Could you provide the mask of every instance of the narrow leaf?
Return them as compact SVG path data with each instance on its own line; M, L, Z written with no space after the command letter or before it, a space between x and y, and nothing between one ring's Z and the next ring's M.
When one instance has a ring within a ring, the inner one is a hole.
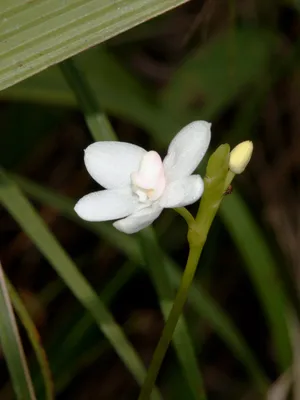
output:
M74 61L70 59L61 63L60 67L68 84L73 91L84 115L88 126L92 134L95 141L106 140L117 140L116 136L108 119L103 111L96 95L93 91L92 86L88 84L87 77L85 76L83 71L79 72Z
M37 200L42 203L50 206L60 211L60 213L75 222L79 225L93 232L97 235L104 238L114 245L118 249L126 254L128 258L133 260L139 263L142 258L140 249L138 243L134 240L130 236L120 232L112 227L110 223L93 223L93 224L86 222L80 218L78 216L74 211L75 201L65 196L56 193L50 189L43 187L28 179L9 172L8 176L12 178L17 184L23 190L32 198Z
M291 365L291 347L286 317L287 300L281 283L276 271L276 263L264 238L259 227L257 225L239 194L235 191L223 202L220 210L222 218L229 232L245 260L245 266L247 270L263 306L270 325L272 335L279 364L283 373Z
M48 362L46 354L41 344L39 334L22 300L13 286L6 277L6 283L11 299L12 303L17 314L27 333L29 339L33 348L40 367L41 372L43 377L45 389L45 399L48 400L54 399L54 391L51 373Z
M0 339L2 347L11 377L13 385L16 395L19 400L35 400L35 395L28 368L17 325L11 302L9 296L2 267L0 263Z

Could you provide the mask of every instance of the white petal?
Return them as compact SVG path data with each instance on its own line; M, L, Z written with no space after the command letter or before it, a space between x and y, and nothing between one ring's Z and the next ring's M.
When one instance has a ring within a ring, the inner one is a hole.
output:
M130 188L123 188L125 189L106 190L90 193L79 200L75 206L74 211L83 219L89 221L104 221L122 218L132 213L137 209L139 204L136 196L133 196Z
M143 157L146 153L146 151L140 147L132 144L121 142L106 141L102 142L97 142L92 144L86 148L85 153L84 160L87 170L94 180L107 189L129 186L131 181L131 174L139 169L140 164Z
M139 231L150 225L160 214L162 211L161 207L156 206L155 208L151 207L144 208L140 211L136 212L124 219L114 222L113 226L119 230L128 234L131 234Z
M144 157L140 165L139 171L132 174L131 178L134 185L140 187L144 189L153 189L156 185L161 175L164 175L164 169L163 164L161 158L157 152L153 151L148 151Z
M204 184L202 178L198 175L191 175L191 176L171 182L166 188L162 197L159 202L162 207L167 208L182 207L193 203L197 201L201 196L204 188Z
M194 121L183 128L174 138L171 142L168 149L168 153L163 162L167 181L171 181L188 176L195 170L205 154L209 145L211 136L211 129L210 131L211 124L205 121Z

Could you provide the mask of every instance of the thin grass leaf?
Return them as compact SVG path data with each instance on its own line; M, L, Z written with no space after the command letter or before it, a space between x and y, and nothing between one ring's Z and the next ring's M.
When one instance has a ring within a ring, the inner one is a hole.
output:
M108 283L99 296L105 305L108 306L112 301L115 295L128 281L132 277L136 270L136 266L131 263L127 262L121 267L112 280ZM65 339L66 346L69 347L70 355L77 343L79 343L84 334L88 329L92 325L93 321L90 315L86 313L82 318L80 318L73 328L67 335ZM68 348L64 347L64 352L68 352ZM60 357L58 354L57 356L58 360Z
M267 380L257 361L241 335L230 319L211 297L201 288L194 282L191 288L188 301L191 305L198 313L200 317L205 319L241 362L247 369L254 382L264 390L267 385ZM84 222L76 217L74 219L73 202L65 196L59 196L51 190L30 181L30 180L18 177L16 174L9 174L14 179L16 179L21 188L29 194L33 199L37 201L55 208L61 212L68 218L80 224ZM145 262L139 248L139 244L132 236L126 235L127 241L122 244L122 247L118 247L127 257L140 265L145 266ZM96 230L94 224L84 224L86 228L109 242L115 246L119 246L120 236L121 233L110 225L106 225L106 230L104 234L102 230ZM165 265L169 274L172 285L177 289L179 285L182 273L175 263L168 258L165 258ZM102 223L99 227L106 224Z
M79 72L74 61L70 58L59 65L63 74L70 87L73 91L76 97L84 116L89 129L92 134L95 141L108 140L117 140L117 139L110 122L101 108L96 95L93 90L92 86L88 84L88 82L83 72Z
M38 332L27 310L17 292L13 286L6 277L6 283L11 300L15 310L20 320L26 331L31 344L34 350L37 360L39 364L42 376L45 389L45 399L50 400L54 399L54 391L51 372L48 362L47 356L43 347L40 341L40 337Z
M291 347L286 317L286 313L288 305L282 285L278 276L276 262L271 253L262 233L239 194L236 191L223 202L220 210L222 219L245 261L245 265L255 288L263 306L270 326L278 361L283 373L291 364Z
M87 335L89 331L94 331L94 322L92 316L86 312L82 315L82 310L78 311L77 306L75 311L65 319L64 323L59 325L48 346L49 358L54 377L56 392L58 394L64 389L88 361L93 362L103 351L111 349L107 340L99 340L99 337L93 338L92 343ZM99 296L107 308L118 292L129 280L134 274L137 268L133 263L126 262L123 266L119 268L114 277L105 286L101 291L99 289ZM42 382L39 375L34 381L38 397L42 395ZM63 343L62 351L56 352L57 345ZM83 346L83 354L78 353ZM96 351L93 356L93 349ZM77 318L73 318L75 314Z
M2 0L0 4L0 18L1 22L0 49L1 60L0 69L0 90L12 85L44 69L84 50L108 39L164 12L186 2L187 0L131 0L64 0L44 0L40 1L14 0Z
M199 284L194 280L188 296L188 302L200 316L207 321L207 322L233 353L246 368L253 381L261 392L264 394L268 386L268 379L245 341L243 337L229 317ZM171 260L166 257L164 264L170 277L170 280L175 287L178 288L182 276L182 272L176 264Z
M76 359L73 363L69 357L68 361L65 367L59 372L56 385L57 393L61 393L70 383L70 382L74 381L80 372L89 367L95 362L101 358L109 348L107 341L102 341L94 345L84 352L80 358L79 363Z
M196 50L175 73L163 93L163 103L170 112L180 112L184 111L200 114L203 119L212 118L235 101L240 92L248 85L258 81L268 66L268 63L276 42L269 32L256 29L235 28L216 36L205 45ZM200 96L203 104L199 111L198 103ZM234 53L232 48L234 36ZM217 67L222 64L222 68ZM195 107L190 106L195 103Z
M90 312L99 328L107 338L123 362L135 378L140 385L143 382L146 370L138 355L111 314L73 262L53 236L44 222L31 205L16 185L11 181L7 177L3 176L0 191L0 198L5 207L39 249L83 306ZM160 399L160 396L156 389L154 396L155 399Z
M13 386L17 397L20 400L36 400L32 383L20 337L15 317L9 295L1 263L0 264L0 340L12 381Z
M151 277L158 296L162 312L165 320L167 320L175 298L174 287L171 283L169 275L164 267L164 258L156 239L154 229L148 228L140 232L140 240L143 251L147 269ZM184 374L195 399L205 399L205 393L202 376L199 370L196 356L194 348L185 319L182 314L179 320L173 336L172 342L174 346Z
M110 115L130 120L138 126L149 131L154 131L158 136L164 131L163 139L165 144L178 126L178 122L174 123L178 117L174 115L165 122L165 116L161 111L154 95L144 82L141 82L124 68L107 49L102 46L98 46L74 57L73 60L76 64L76 68L86 81L92 84L93 92L101 109ZM5 90L0 92L0 98L20 101L35 102L46 104L60 104L69 107L78 107L78 102L74 93L70 88L58 66L54 66Z
M112 227L110 223L88 223L81 219L74 211L75 201L65 196L58 194L51 190L41 186L30 180L19 175L8 172L7 176L12 178L13 181L32 198L37 200L42 203L59 210L61 214L70 219L79 225L93 232L97 235L103 238L114 245L114 247L120 250L121 252L126 254L129 259L134 261L139 264L142 260L141 251L137 242L133 240L130 236L120 232Z

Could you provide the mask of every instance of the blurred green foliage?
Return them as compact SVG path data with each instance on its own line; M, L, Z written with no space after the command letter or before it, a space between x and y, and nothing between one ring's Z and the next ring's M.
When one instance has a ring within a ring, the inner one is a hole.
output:
M212 150L219 144L228 142L231 146L244 139L252 139L259 152L262 144L281 151L280 142L267 142L274 132L261 129L266 118L265 108L277 87L297 72L299 65L299 35L294 38L292 21L299 21L299 14L292 3L288 6L279 1L262 5L247 0L248 9L235 1L235 15L230 14L227 5L210 6L214 2L204 1L202 7L196 1L136 28L103 45L92 48L57 66L52 67L1 92L2 135L0 139L0 156L7 175L1 180L0 197L5 207L61 277L48 273L41 277L40 268L50 269L38 258L30 258L17 240L19 231L4 212L1 216L4 222L3 263L14 285L27 288L49 316L40 330L52 373L57 396L75 399L86 398L76 394L81 381L85 397L135 399L139 390L111 354L111 346L140 383L144 378L144 364L148 364L161 329L160 311L166 317L179 282L186 255L186 228L176 216L166 212L146 237L127 236L115 230L110 223L87 223L78 219L73 210L74 201L87 191L87 183L91 180L83 170L82 149L92 140L87 131L92 131L95 140L118 139L165 151L170 140L179 128L194 119L207 119L213 122ZM173 342L179 359L170 351L158 384L164 399L196 398L197 382L201 388L200 370L210 399L239 399L253 387L255 399L268 384L292 365L292 351L288 331L289 321L286 316L299 299L293 298L281 276L289 261L284 255L284 246L278 244L264 223L261 209L267 207L261 194L257 176L265 171L254 165L235 185L233 194L224 198L219 217L213 227L217 233L211 232L189 298L182 329ZM249 304L243 313L243 305L236 304L236 312L248 314L246 332L239 318L229 313L226 297L239 291L240 282L245 286ZM44 382L38 364L30 357L30 368L38 399L44 399ZM3 378L1 399L9 399L10 383ZM225 350L221 347L221 362L217 356L220 346L216 337L220 337L230 351L230 355L222 356ZM106 394L100 390L106 379L111 388ZM97 376L90 390L87 375ZM185 43L183 36L191 30L192 38ZM65 287L72 289L76 299L69 297ZM82 111L86 123L78 117L77 108ZM111 383L115 379L120 381L115 389ZM30 206L27 195L38 207ZM241 364L248 374L240 373ZM281 20L291 25L287 29ZM60 216L73 221L72 225ZM199 168L203 172L205 160ZM35 284L28 284L32 276ZM167 77L161 77L166 69ZM233 367L226 369L227 362Z

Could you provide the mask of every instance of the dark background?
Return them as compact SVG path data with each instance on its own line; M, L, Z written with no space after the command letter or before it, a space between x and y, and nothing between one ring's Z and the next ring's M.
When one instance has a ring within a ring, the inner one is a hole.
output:
M226 217L216 216L197 273L197 281L233 320L273 383L281 373L272 338L273 334L247 264L247 253L243 249L243 242L251 243L252 255L259 265L264 250L269 254L289 300L289 307L297 306L297 293L300 283L300 193L299 188L300 166L300 85L299 52L300 26L299 11L292 1L227 1L207 0L191 2L125 33L76 57L74 61L92 85L120 140L136 143L148 149L157 148L163 156L168 143L181 125L194 119L205 119L212 122L212 150L222 143L229 143L232 147L244 139L254 140L254 155L245 173L234 180L233 193L223 200L230 203L230 196L241 196L245 205L244 214L250 218L250 224L246 225L241 244L229 221L240 217L231 206ZM73 343L69 333L85 312L40 253L8 213L3 208L0 213L1 257L5 271L22 296L38 328L50 362L58 399L137 399L138 386L95 325L88 324ZM76 200L97 187L84 168L83 149L92 141L83 116L77 108L75 99L58 65L1 93L0 113L1 123L0 150L2 165L9 173L13 172L57 193ZM94 287L101 293L128 259L106 236L99 237L63 216L62 211L31 196L34 205L53 233ZM242 364L207 321L187 305L186 316L203 375L209 399L259 399ZM163 322L156 294L147 271L139 268L125 284L115 290L110 308L147 365L161 333ZM171 211L166 211L154 224L162 249L184 268L187 255L186 228L183 221ZM164 364L159 383L166 398L175 399L191 398L172 348ZM12 399L5 363L1 355L1 400ZM33 377L39 390L38 399L44 398L38 367L31 361ZM262 273L260 278L267 294L273 284ZM33 354L22 327L23 340L30 362Z

